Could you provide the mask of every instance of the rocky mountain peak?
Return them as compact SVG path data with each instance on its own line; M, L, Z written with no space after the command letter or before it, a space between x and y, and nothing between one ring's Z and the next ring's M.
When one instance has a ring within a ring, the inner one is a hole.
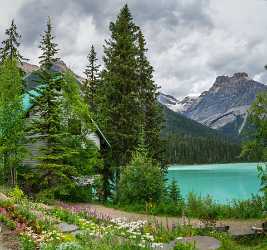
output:
M215 81L215 84L221 84L226 82L229 81L229 76L218 76Z
M241 73L235 73L233 76L233 78L247 78L250 76L248 74L244 72L239 72Z
M250 78L248 74L244 72L239 72L229 76L218 76L213 85L209 90L204 92L197 98L190 99L192 98L187 97L173 105L170 103L166 106L174 111L179 112L186 116L211 128L220 130L225 133L231 135L239 135L243 129L247 119L247 111L256 98L257 94L263 91L267 91L267 86Z

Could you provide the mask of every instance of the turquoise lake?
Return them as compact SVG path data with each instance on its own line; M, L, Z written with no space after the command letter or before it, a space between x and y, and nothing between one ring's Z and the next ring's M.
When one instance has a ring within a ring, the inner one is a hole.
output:
M169 167L167 177L170 182L174 178L178 183L181 189L182 194L185 198L189 192L194 192L202 196L211 195L218 203L225 203L234 199L240 199L242 200L250 198L252 194L259 194L260 182L257 170L257 163L236 163L234 164L219 164L197 165L173 165Z

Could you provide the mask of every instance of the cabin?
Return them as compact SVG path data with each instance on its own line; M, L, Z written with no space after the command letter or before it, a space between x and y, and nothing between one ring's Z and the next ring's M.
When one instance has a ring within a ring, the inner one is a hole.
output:
M40 153L40 149L46 145L46 143L47 142L38 140L38 141L31 143L26 144L26 147L29 153L23 163L26 166L32 167L37 166L38 162L37 158ZM23 99L23 108L26 114L27 119L31 120L34 116L34 106L31 101L33 97L37 97L41 93L37 91L38 86L34 86L36 87L30 90L29 90L24 94ZM95 128L95 132L90 133L87 135L90 140L94 143L99 150L104 145L108 147L110 147L110 145L106 137L97 124L93 119L91 119L92 123ZM31 78L32 80L32 76L31 74Z

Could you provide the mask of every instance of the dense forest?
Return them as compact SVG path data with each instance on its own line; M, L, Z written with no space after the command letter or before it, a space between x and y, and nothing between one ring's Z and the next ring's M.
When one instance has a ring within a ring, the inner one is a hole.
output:
M165 126L162 131L162 136L165 142L165 158L168 164L195 164L237 162L242 160L239 156L241 151L241 147L239 139L235 137L229 138L217 131L209 128L182 115L174 112L163 106L165 121Z
M167 142L166 157L170 163L191 164L219 163L236 162L240 162L241 160L239 156L240 155L241 147L239 144L234 144L227 141L219 140L218 137L193 137L189 135L171 135L166 138Z

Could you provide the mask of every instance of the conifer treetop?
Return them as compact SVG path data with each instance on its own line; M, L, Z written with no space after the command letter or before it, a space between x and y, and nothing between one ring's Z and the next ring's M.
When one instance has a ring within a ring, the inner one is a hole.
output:
M90 49L89 53L87 57L88 61L88 65L87 65L85 70L84 73L86 76L86 80L88 81L92 81L96 80L99 76L99 71L100 65L96 62L98 61L96 52L94 46L92 45Z
M61 59L57 57L56 56L59 50L57 47L58 46L54 41L55 38L52 33L52 29L53 29L51 21L51 17L48 17L47 25L47 29L46 30L42 36L42 40L41 40L39 48L42 50L42 55L39 57L40 61L40 65L42 68L46 68L48 69L55 63Z
M13 19L9 28L5 31L5 35L7 36L7 39L2 42L2 46L0 49L0 57L1 63L5 60L7 59L16 60L20 63L22 63L22 61L26 61L29 59L24 58L20 53L18 48L19 48L20 45L21 35L18 33L16 24L15 23L14 19Z

